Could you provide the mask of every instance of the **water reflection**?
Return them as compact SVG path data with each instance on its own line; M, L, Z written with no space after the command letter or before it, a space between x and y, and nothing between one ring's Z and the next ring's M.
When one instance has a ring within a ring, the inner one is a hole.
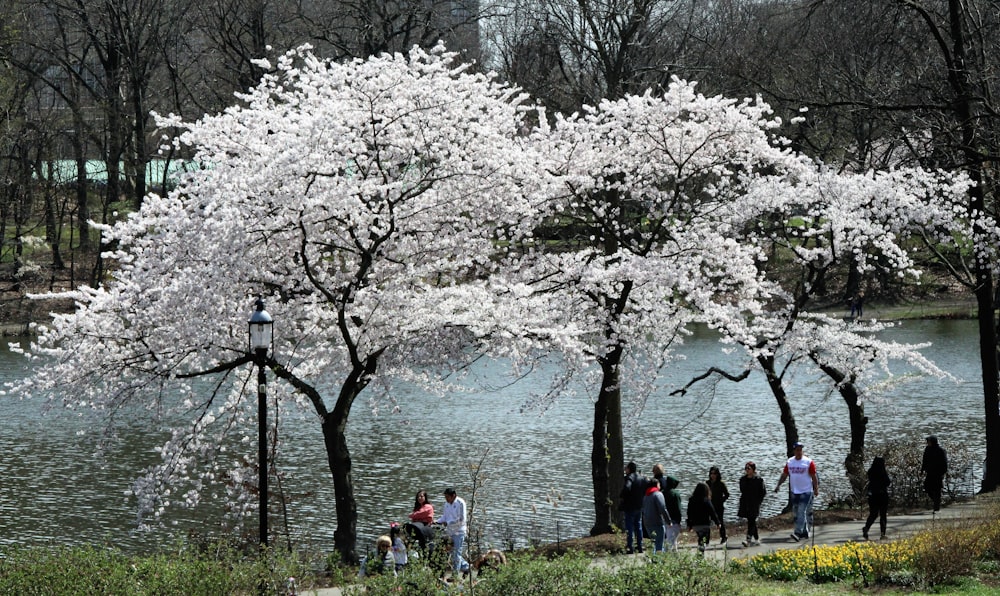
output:
M521 546L531 539L550 540L586 534L594 518L589 459L593 405L586 392L557 402L546 412L520 411L533 389L547 386L544 372L509 387L498 380L506 368L492 363L477 371L487 385L501 389L438 398L401 388L399 414L372 416L361 402L356 404L349 427L361 539L368 542L410 511L416 489L426 489L439 509L444 488L453 486L468 499L473 479L468 466L481 463L477 512L494 544L511 537ZM78 435L78 431L93 426L92 413L39 415L42 403L3 398L0 440L6 449L0 468L0 544L63 543L112 543L130 550L145 549L170 540L163 532L151 536L133 533L135 513L125 494L133 476L157 459L152 449L165 435L134 426L100 459L93 459L94 435ZM720 466L734 496L726 514L736 514L737 477L745 460L754 460L769 489L774 485L784 460L784 438L777 408L763 380L754 376L740 384L720 383L680 397L668 393L711 365L725 364L710 334L696 334L686 345L687 359L671 365L660 390L626 429L626 455L647 472L657 461L680 480L685 497L712 465ZM963 382L920 379L893 390L885 399L867 405L870 441L935 432L945 444L962 441L975 453L983 453L982 397L974 321L922 321L908 322L887 335L899 341L935 343L924 353ZM334 500L320 428L312 414L282 413L286 420L297 419L283 431L288 441L279 464L284 472L294 541L302 545L331 549L335 521ZM841 462L850 442L846 409L839 395L827 395L814 378L802 374L790 380L792 405L808 455L816 459L823 481L823 498L848 490ZM199 512L173 511L167 523L180 534L221 518L221 504L208 499ZM20 358L4 351L0 351L0 375L7 379L25 375ZM772 495L765 502L765 513L773 513L782 503Z

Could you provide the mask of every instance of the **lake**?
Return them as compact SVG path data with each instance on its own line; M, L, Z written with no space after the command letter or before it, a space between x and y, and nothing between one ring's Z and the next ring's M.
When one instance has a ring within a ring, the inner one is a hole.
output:
M362 548L410 511L416 489L427 489L437 509L443 504L442 490L452 485L468 500L473 480L469 465L479 465L477 513L492 544L543 542L586 534L593 522L590 447L593 407L587 391L558 401L544 412L521 408L533 393L543 387L552 371L539 370L517 384L508 384L503 363L483 363L472 374L481 389L440 398L411 389L398 392L399 413L372 415L363 395L354 406L349 427ZM0 545L111 543L131 552L153 549L190 530L209 531L222 517L221 503L210 498L197 511L173 510L166 520L167 531L136 533L134 504L125 493L142 468L158 461L154 448L165 436L163 428L134 419L121 429L120 441L100 456L94 454L99 427L94 412L45 411L41 400L18 400L2 396L0 428ZM754 460L770 491L785 461L783 433L776 404L759 373L738 384L723 381L676 397L668 393L711 365L726 364L711 333L699 330L682 348L687 358L668 365L660 390L627 423L624 454L646 473L658 462L680 479L684 499L712 465L719 465L733 495L726 510L728 519L736 515L737 478L746 460ZM937 433L944 447L960 442L975 454L984 454L982 393L975 321L907 321L883 335L904 342L934 342L923 353L962 381L919 378L890 390L881 400L867 403L869 446L887 438L913 437L915 449L922 449L922 436ZM287 445L281 461L293 542L305 548L333 550L334 497L318 421L303 413L282 428ZM850 441L846 408L838 394L828 394L815 377L804 373L790 380L790 399L807 455L815 459L822 478L821 502L848 491L842 462ZM12 380L30 374L23 358L8 351L5 341L0 351L0 376ZM777 513L782 500L770 495L764 513ZM247 455L255 458L255 442Z

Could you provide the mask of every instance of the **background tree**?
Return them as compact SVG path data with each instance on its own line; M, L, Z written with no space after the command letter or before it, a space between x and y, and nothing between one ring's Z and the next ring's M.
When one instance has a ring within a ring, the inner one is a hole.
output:
M682 66L694 61L688 54L701 47L696 43L705 17L711 16L692 2L667 2L663 0L524 0L502 5L486 23L489 64L500 71L507 79L525 88L552 110L570 113L586 105L595 105L603 99L618 99L627 94L641 94L647 89L663 89L673 76L689 74Z
M737 58L734 52L720 58L720 64L732 63L736 68L716 70L751 85L783 110L809 106L809 117L787 135L805 151L859 172L869 166L913 164L966 172L975 183L969 190L966 209L975 226L970 235L974 249L966 254L931 249L926 259L954 276L975 298L979 321L979 345L983 379L987 461L982 490L995 490L1000 480L1000 379L998 359L996 268L992 229L996 220L996 171L991 165L998 156L997 59L1000 54L1000 21L993 2L949 0L929 3L917 0L888 0L869 2L812 0L799 3L743 4L741 14L752 15L745 42L734 46L758 48ZM848 277L847 293L859 279Z
M825 279L845 270L844 261L852 262L864 275L881 268L886 276L919 278L912 248L925 233L935 233L940 223L950 218L950 205L968 189L967 181L917 170L900 170L859 175L820 170L812 173L804 164L792 189L765 190L755 203L760 209L743 232L747 242L761 242L761 252L770 256L760 267L770 281L783 290L774 293L764 312L749 313L750 319L736 322L734 334L726 321L719 326L725 341L743 346L750 359L744 371L709 370L696 381L715 374L734 381L745 380L753 369L763 373L780 410L788 453L800 437L784 380L789 371L815 367L832 392L838 392L847 406L851 439L844 463L858 496L864 484L865 439L868 420L864 410L865 403L902 379L890 371L889 362L905 363L917 373L944 377L948 375L919 354L920 345L906 345L875 339L885 324L823 313L823 302L816 299Z

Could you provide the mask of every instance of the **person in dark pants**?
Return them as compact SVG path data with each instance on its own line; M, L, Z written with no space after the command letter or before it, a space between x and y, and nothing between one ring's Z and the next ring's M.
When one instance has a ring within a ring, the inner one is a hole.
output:
M629 555L634 552L643 553L642 540L643 535L642 528L642 507L646 484L643 478L639 476L635 462L630 461L626 466L624 484L620 496L620 508L623 512L626 534L626 551Z
M712 504L710 489L706 483L698 483L695 488L688 502L686 524L689 531L693 530L696 534L699 553L703 555L709 543L710 537L711 524L721 525L721 522Z
M745 475L739 478L739 486L741 494L738 507L738 517L747 518L747 537L742 546L760 545L757 523L762 503L766 494L766 489L763 479L756 473L756 464L749 460L745 465Z
M921 471L925 473L924 487L933 504L933 511L939 511L941 502L944 478L948 470L948 465L946 452L939 444L936 436L932 435L926 438L926 446L923 454Z
M850 318L855 318L855 314L859 318L863 317L864 290L861 290L850 300L851 310Z
M867 473L868 484L867 491L870 511L863 529L863 536L866 541L869 537L869 530L878 516L880 527L880 538L885 540L887 524L887 513L889 501L889 488L891 480L887 471L884 457L875 457Z
M720 544L727 544L727 535L724 520L724 515L725 501L730 497L726 484L722 481L720 469L716 466L711 466L708 479L706 483L711 491L711 497L713 506L720 521L719 528Z

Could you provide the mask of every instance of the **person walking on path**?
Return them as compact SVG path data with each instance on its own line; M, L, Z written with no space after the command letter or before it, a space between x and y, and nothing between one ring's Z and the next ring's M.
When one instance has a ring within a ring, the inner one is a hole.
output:
M688 529L696 532L699 553L703 555L710 541L711 527L713 523L718 526L722 524L711 502L711 491L706 483L702 482L697 484L688 502L686 524Z
M634 552L643 553L642 540L642 509L645 492L645 483L643 478L639 476L635 461L629 461L624 470L625 477L624 484L620 496L621 503L619 508L623 511L626 534L626 553L630 555Z
M666 505L667 512L671 520L666 532L666 549L672 552L677 552L677 543L681 529L680 525L682 517L681 511L682 499L680 492L678 489L679 481L674 477L669 475L665 477L666 491L663 491Z
M809 458L803 455L804 444L797 441L792 446L794 455L787 462L774 490L775 494L787 478L791 494L791 504L795 514L795 528L790 538L796 542L809 537L808 524L809 513L814 499L819 493L819 483L815 463Z
M936 435L926 436L926 445L923 453L921 471L925 473L924 487L932 502L934 512L939 511L941 502L944 478L948 470L948 465L946 451L940 446Z
M716 466L711 466L707 483L710 490L712 502L713 506L720 521L719 530L720 544L724 545L727 541L727 536L724 521L724 517L725 501L730 497L726 484L722 481L720 469Z
M762 503L766 494L766 489L763 479L756 472L756 464L749 460L745 465L745 475L739 478L740 497L737 515L747 520L747 536L742 545L746 547L760 544L757 520L759 516Z
M643 501L642 514L643 524L649 535L654 541L654 553L663 552L665 532L671 520L667 512L664 495L656 482L650 482L647 487Z
M441 516L435 521L439 524L444 524L446 533L452 542L451 559L451 564L456 577L468 569L468 564L461 555L467 530L467 510L465 501L458 496L454 488L447 488L444 493L446 502L443 508Z
M869 540L869 530L878 516L880 527L880 539L886 539L887 513L889 501L889 487L892 481L887 471L884 457L875 457L867 473L868 484L867 491L870 511L862 532L865 540Z

